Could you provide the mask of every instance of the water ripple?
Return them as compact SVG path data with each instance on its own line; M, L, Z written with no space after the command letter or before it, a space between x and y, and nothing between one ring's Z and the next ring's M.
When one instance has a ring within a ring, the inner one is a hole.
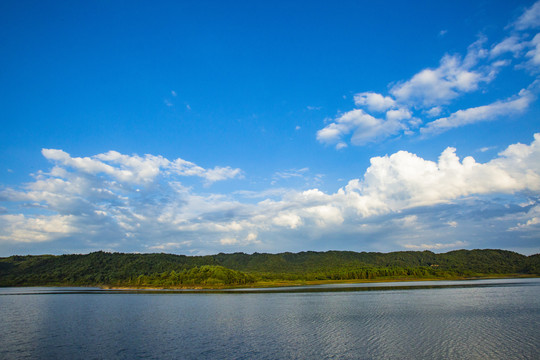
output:
M47 294L28 291L26 296L0 295L0 306L3 315L0 324L0 358L117 359L147 358L182 359L538 359L540 351L540 279L531 279L524 285L513 285L468 286L428 288L358 291L320 292L212 294L142 293L137 294L92 292L82 293L49 289Z

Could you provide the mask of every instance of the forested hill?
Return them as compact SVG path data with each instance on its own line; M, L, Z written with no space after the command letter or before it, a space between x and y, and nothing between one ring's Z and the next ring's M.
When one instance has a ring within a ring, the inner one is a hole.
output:
M440 254L427 251L412 251L387 253L338 251L269 254L263 253L246 254L242 253L193 256L166 254L133 254L96 252L85 255L65 255L13 256L0 259L0 286L49 285L84 285L149 286L240 285L265 281L288 280L328 280L406 278L444 278L507 274L523 274L540 275L540 254L528 256L505 250L459 250Z

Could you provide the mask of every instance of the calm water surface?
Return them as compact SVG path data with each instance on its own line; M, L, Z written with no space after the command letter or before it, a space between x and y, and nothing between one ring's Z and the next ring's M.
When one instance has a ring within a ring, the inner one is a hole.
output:
M233 291L222 293L164 292L120 292L73 288L0 288L0 359L34 358L47 359L131 359L136 358L183 359L540 359L540 279L512 279L457 282L422 282L344 285L294 288L295 292Z

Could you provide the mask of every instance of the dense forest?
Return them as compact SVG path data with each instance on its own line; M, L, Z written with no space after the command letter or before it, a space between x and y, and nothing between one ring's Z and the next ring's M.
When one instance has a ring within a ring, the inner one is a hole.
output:
M193 256L166 254L135 254L96 252L85 255L63 255L13 256L0 259L0 286L31 286L54 285L150 287L196 287L255 286L283 282L296 282L334 280L364 280L442 279L505 275L540 275L540 254L525 256L511 251L489 250L459 250L438 254L428 251L410 251L386 253L341 251L286 253L273 254L261 253L247 254L241 253Z

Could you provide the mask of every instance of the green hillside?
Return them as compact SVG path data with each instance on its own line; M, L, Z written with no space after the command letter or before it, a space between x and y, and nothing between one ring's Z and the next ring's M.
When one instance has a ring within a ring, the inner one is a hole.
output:
M525 256L511 251L488 250L461 250L438 254L428 251L411 251L386 253L338 251L267 254L263 253L246 254L242 253L193 256L166 254L131 254L96 252L85 255L65 255L13 256L0 259L0 286L74 285L187 287L192 286L229 286L246 285L269 281L359 280L366 279L383 279L461 278L465 277L519 274L526 275L540 275L540 255Z

